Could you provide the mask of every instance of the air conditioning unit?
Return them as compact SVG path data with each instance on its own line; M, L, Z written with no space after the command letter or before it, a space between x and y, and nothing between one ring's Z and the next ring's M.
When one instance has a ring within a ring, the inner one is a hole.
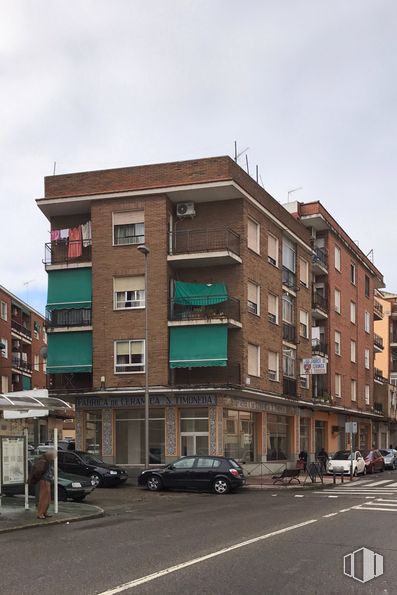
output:
M189 217L193 218L196 215L194 203L190 202L188 203L178 203L176 207L176 213L178 218L185 218Z

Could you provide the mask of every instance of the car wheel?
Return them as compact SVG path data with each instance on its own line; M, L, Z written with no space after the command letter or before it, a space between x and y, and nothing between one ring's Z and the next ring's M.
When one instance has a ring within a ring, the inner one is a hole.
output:
M358 473L358 471L357 467L356 467L353 472L353 476L356 477L357 477Z
M63 501L61 502L67 501L67 493L64 487L60 486L58 486L58 501Z
M221 495L228 493L230 490L230 485L227 479L221 478L219 478L214 481L213 488L215 493Z
M95 473L90 476L91 483L95 488L100 487L101 483L101 477L97 474Z
M147 479L146 485L148 490L153 491L160 491L162 488L162 481L160 477L153 475Z

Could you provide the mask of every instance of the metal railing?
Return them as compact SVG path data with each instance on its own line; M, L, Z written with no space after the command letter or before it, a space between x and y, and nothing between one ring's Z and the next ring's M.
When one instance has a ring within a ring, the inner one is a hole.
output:
M383 337L382 339L382 337L375 333L374 334L374 345L381 349L385 348L384 347Z
M314 250L314 254L312 256L312 263L315 264L319 263L320 264L326 268L328 267L328 257L326 251L323 249L318 247L314 247L313 250Z
M373 407L375 412L379 413L383 413L384 412L383 405L382 403L378 402L374 402Z
M313 341L312 339L312 353L315 354L321 354L326 355L328 352L328 347L326 343L319 340L314 339Z
M225 367L180 368L171 369L170 380L170 384L173 386L192 386L203 387L216 385L219 386L241 386L240 364L231 364Z
M317 291L314 291L313 294L312 301L312 305L313 309L318 309L322 310L326 312L328 309L328 298Z
M65 392L88 391L92 389L92 373L63 373L61 374L49 374L47 377L48 389L52 392Z
M381 303L376 300L374 300L374 312L381 318L383 318L383 307Z
M283 380L283 394L286 396L291 396L296 397L297 395L297 381L295 378L285 377L284 375Z
M92 323L92 313L91 309L73 309L47 310L46 317L46 327L62 327L85 326L90 326Z
M286 322L283 322L283 340L293 343L296 342L296 330L295 326Z
M84 245L81 240L75 241L71 241L67 240L58 240L46 243L45 246L45 255L43 261L45 265L58 264L65 264L71 262L87 262L91 261L91 256L92 240L84 240Z
M17 332L31 338L32 336L31 330L24 325L12 319L11 322L11 328Z
M386 380L386 379L383 374L383 371L378 368L374 368L374 378L379 381L385 382Z
M31 363L28 362L17 356L12 356L12 367L21 370L25 371L30 372L32 371L32 367Z
M282 284L287 287L294 290L296 289L296 274L285 266L283 266L282 269Z
M172 254L181 254L201 252L210 252L224 250L228 250L240 256L240 235L229 228L223 228L213 229L209 228L207 229L201 229L183 230L172 232Z
M207 319L227 319L240 320L240 301L230 297L219 303L208 303L216 298L216 296L210 297L190 297L189 299L195 302L194 305L190 304L181 304L176 302L176 300L171 300L170 315L170 320L175 321Z

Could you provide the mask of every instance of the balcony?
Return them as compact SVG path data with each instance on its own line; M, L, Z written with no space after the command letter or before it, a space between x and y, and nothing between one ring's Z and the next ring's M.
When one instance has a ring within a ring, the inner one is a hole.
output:
M328 298L317 291L314 290L312 298L312 318L316 320L320 320L328 318Z
M313 339L312 342L312 354L324 356L327 356L328 352L328 347L326 343L319 340Z
M223 387L234 386L241 386L241 381L240 368L239 364L232 363L225 367L206 367L184 368L176 368L172 370L170 384L175 387L200 387L219 386Z
M312 269L315 274L323 274L328 272L328 258L326 250L318 247L313 248L314 253L312 256Z
M217 300L215 295L210 298L190 296L189 300L194 301L194 305L177 303L175 300L171 300L171 306L169 326L184 326L202 324L227 324L230 328L241 327L240 318L240 301L230 297L226 300L219 303L212 303Z
M374 315L374 320L382 320L383 318L383 308L381 304L375 298L374 303L374 309L373 307Z
M284 322L283 323L283 340L291 343L295 343L296 341L296 329L294 325Z
M21 323L14 319L12 319L11 322L11 328L12 330L25 338L31 339L32 337L31 329L26 326L27 323Z
M374 402L373 406L374 412L378 413L383 414L384 412L383 404L380 402Z
M296 274L285 266L283 266L282 269L282 284L286 287L293 290L294 292L296 289Z
M45 244L45 254L43 262L44 262L46 269L50 269L53 265L57 267L60 265L67 265L91 262L92 256L91 252L92 244L92 240L85 240L83 245L82 241L57 240Z
M283 392L284 396L289 396L296 397L297 395L297 381L295 378L285 377L284 375L283 382Z
M374 368L374 378L375 382L382 383L388 382L386 381L388 380L384 377L383 372L383 371L377 368Z
M47 310L46 319L46 325L48 329L55 327L59 327L63 328L68 327L82 327L91 326L92 322L92 313L91 309L62 309L58 310Z
M52 393L68 393L85 391L84 392L92 390L92 373L61 373L59 374L48 374L48 390Z
M21 357L14 355L12 357L12 368L17 370L20 371L31 373L32 371L32 364L24 360Z
M176 231L171 233L171 241L172 247L168 256L168 261L176 268L207 266L218 266L241 263L240 252L240 236L230 228L214 228L212 229L197 229Z
M374 348L375 352L382 352L384 348L384 344L383 339L382 337L375 333L374 336Z

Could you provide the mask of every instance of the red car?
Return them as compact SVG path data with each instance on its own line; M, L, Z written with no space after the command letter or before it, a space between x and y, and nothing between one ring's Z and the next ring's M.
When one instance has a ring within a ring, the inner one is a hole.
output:
M373 473L379 471L383 472L385 469L385 464L384 459L380 451L376 449L371 450L362 450L361 453L364 459L367 473Z

